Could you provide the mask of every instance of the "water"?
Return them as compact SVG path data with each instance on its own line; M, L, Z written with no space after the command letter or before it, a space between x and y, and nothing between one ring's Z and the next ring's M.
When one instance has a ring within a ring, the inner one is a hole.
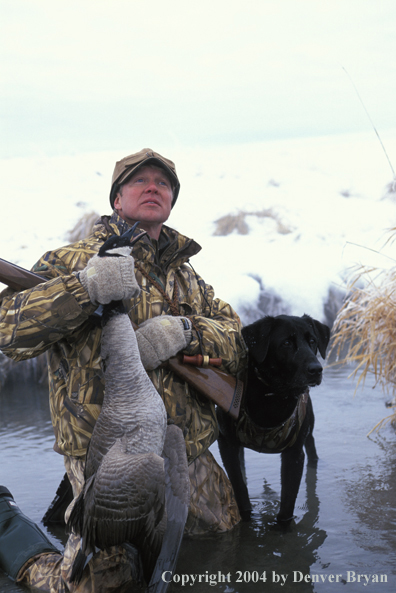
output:
M240 524L229 534L184 540L174 580L168 590L172 592L182 591L226 593L285 592L314 592L327 593L342 591L349 593L371 590L386 593L396 591L396 433L389 424L381 432L366 436L376 423L388 413L384 405L387 397L369 383L354 396L354 382L346 377L351 370L328 368L321 386L311 390L316 419L315 436L320 459L317 470L305 468L295 512L296 520L287 532L278 530L273 523L279 507L280 483L279 475L280 461L279 455L261 455L251 451L246 451L248 486L254 509L252 522ZM64 472L62 457L52 451L53 437L49 415L46 388L10 384L0 395L0 445L1 455L0 482L10 489L22 510L38 524L51 501ZM0 593L25 591L0 574ZM63 532L58 530L47 534L55 544L62 548L64 540ZM358 580L358 575L367 575L371 583L367 585L363 576ZM200 575L192 586L192 575ZM218 458L217 445L211 448ZM371 575L380 582L373 584Z

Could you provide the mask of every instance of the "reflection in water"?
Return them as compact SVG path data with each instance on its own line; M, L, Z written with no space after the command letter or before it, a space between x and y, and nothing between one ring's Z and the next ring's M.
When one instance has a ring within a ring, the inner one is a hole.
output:
M317 561L317 552L326 538L326 532L318 526L319 512L319 501L316 491L317 476L315 468L308 468L306 475L306 490L305 511L297 523L286 529L280 529L272 519L277 514L278 504L271 495L270 502L266 501L259 508L255 507L252 522L239 524L231 533L209 537L184 541L177 569L178 574L201 574L203 578L213 574L218 583L215 590L227 592L236 591L240 592L251 591L254 584L253 580L258 578L257 590L277 590L282 585L282 591L293 591L298 586L303 586L305 591L314 591L314 583L296 583L310 573L310 567ZM194 584L194 592L208 591L208 583ZM230 582L220 583L219 570L223 576L230 574ZM266 497L270 489L265 481L263 495ZM179 590L175 584L171 590ZM262 579L266 578L265 585Z
M390 553L393 549L393 557L391 564L396 565L395 537L396 533L396 507L394 503L390 505L390 501L396 501L396 449L390 450L383 441L380 433L373 438L384 452L383 464L381 469L370 464L356 464L357 481L352 485L346 481L345 485L344 502L352 514L356 515L360 523L371 529L375 527L382 535L382 541L388 546ZM370 552L380 553L382 548L377 541L369 538L362 538L361 545Z
M383 395L376 396L369 384L354 397L354 384L346 378L351 370L326 369L323 384L311 392L316 418L315 435L319 458L318 469L306 468L297 501L295 522L285 531L276 527L275 518L279 508L280 484L280 456L245 451L249 491L254 510L251 523L240 523L232 532L184 540L175 578L180 581L171 584L169 591L244 593L280 591L284 592L327 593L345 586L348 593L362 590L363 583L351 582L360 574L384 574L388 580L388 585L378 585L378 591L396 591L396 492L395 433L389 425L378 435L366 436L375 423L386 414ZM0 483L10 488L23 512L38 523L51 502L64 473L63 458L52 451L53 434L49 416L47 389L15 383L0 392ZM0 574L0 592L25 591ZM48 535L61 550L64 540L64 531L53 527ZM201 575L201 583L182 586L182 575ZM329 584L329 577L340 574L339 583ZM212 451L219 460L216 444ZM310 576L319 582L307 582Z

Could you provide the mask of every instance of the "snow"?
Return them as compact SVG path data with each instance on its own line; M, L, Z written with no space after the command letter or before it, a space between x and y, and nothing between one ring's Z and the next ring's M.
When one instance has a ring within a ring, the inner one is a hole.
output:
M190 262L207 282L213 285L217 296L230 303L238 312L255 311L263 289L278 294L290 314L301 315L307 313L320 320L325 321L324 308L331 287L342 288L354 264L394 265L395 244L384 247L390 228L396 226L396 193L386 191L394 176L383 149L373 131L365 134L294 139L211 147L151 146L157 151L175 161L181 184L181 192L168 224L186 235L194 238L204 249ZM44 252L68 243L67 233L84 213L93 211L107 215L110 211L108 199L112 172L116 160L143 147L132 146L116 151L57 156L38 154L33 158L0 159L0 185L2 193L3 221L0 242L2 258L30 268ZM225 236L216 235L216 221L227 214L238 216L246 223L247 234L240 234L236 230ZM390 160L396 163L396 131L387 131L380 134Z

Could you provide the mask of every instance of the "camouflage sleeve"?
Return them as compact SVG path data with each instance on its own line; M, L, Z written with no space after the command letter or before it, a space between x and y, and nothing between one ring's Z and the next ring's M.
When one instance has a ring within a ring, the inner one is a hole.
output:
M7 289L0 294L0 348L3 353L17 361L37 356L45 351L53 344L72 332L80 325L85 322L95 309L89 300L89 296L75 275L71 273L63 261L52 254L51 262L46 255L33 267L33 271L51 279L33 288L17 293Z
M241 333L241 322L237 314L230 305L220 299L214 297L214 289L198 276L198 280L202 297L203 306L202 315L191 315L190 317L199 333L193 330L193 339L185 353L190 355L199 354L206 354L210 357L223 359L221 369L235 376L246 367L247 351Z

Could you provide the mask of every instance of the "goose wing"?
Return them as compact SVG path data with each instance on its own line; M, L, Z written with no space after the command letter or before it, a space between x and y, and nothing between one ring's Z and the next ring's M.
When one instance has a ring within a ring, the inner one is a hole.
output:
M169 584L163 581L162 576L165 571L173 572L176 565L188 513L190 494L190 484L185 442L181 429L174 425L169 425L167 429L163 453L165 469L166 500L167 523L162 543L162 547L147 589L148 593L164 593Z
M103 459L109 452L112 447L118 439L122 439L126 432L126 427L120 422L114 421L105 414L102 409L96 423L90 440L87 447L86 462L84 472L84 477L86 481L97 472Z
M127 454L119 439L103 459L94 479L92 487L87 490L84 500L84 520L82 537L87 543L88 548L96 547L104 549L127 542L136 545L141 554L145 579L149 580L161 547L166 518L165 507L165 486L164 459L153 453L139 454Z

